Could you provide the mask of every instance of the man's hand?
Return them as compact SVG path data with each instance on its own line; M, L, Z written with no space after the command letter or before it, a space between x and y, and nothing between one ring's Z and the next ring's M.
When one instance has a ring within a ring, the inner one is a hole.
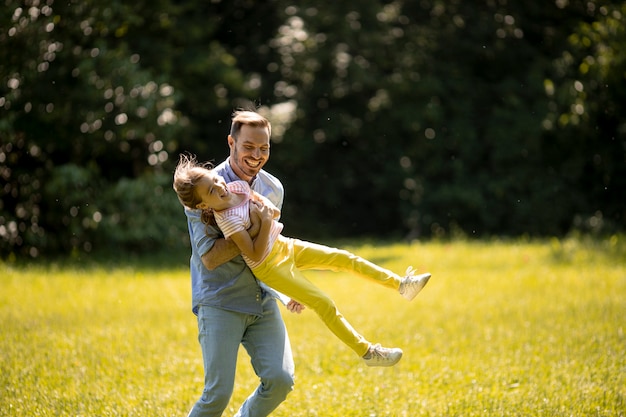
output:
M272 218L277 219L281 216L281 211L268 199L260 194L253 191L251 198L251 202L252 202L260 206L264 206L268 207Z
M261 220L262 221L266 221L270 220L270 222L273 218L273 209L270 207L261 203L254 202L253 206L254 205L258 207L258 214Z
M306 307L303 305L292 299L291 299L286 306L287 310L293 313L295 313L300 314Z
M250 236L253 240L257 237L259 232L261 228L262 223L268 221L272 221L272 214L271 209L256 201L251 201L249 209L251 225L247 231Z

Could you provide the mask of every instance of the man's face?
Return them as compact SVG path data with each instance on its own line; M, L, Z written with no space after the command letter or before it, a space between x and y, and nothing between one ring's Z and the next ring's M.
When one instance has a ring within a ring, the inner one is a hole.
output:
M250 182L254 176L258 173L265 164L269 158L270 152L270 139L268 129L264 127L252 127L248 125L243 125L240 130L236 139L229 135L228 140L230 151L230 160L231 166L236 175L245 181Z

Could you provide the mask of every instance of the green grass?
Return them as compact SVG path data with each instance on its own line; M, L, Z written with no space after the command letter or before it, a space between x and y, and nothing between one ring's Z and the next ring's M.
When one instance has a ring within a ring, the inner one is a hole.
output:
M274 416L624 416L626 408L626 240L621 236L605 240L571 239L560 241L470 242L350 246L350 250L401 273L409 263L434 275L429 284L411 304L393 292L349 276L322 272L310 274L312 279L333 296L344 315L371 341L404 348L404 359L394 368L367 368L308 311L300 315L284 314L294 350L297 377L295 389ZM183 260L180 267L110 266L18 266L0 263L0 416L184 416L201 393L203 376L195 319L191 313L188 271ZM240 357L235 393L225 415L232 415L258 382L242 350Z

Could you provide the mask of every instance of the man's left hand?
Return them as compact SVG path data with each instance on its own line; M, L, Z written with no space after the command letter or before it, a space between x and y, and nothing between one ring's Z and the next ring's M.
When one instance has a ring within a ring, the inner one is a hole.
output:
M287 303L286 307L290 312L300 314L305 308L305 306L292 299Z

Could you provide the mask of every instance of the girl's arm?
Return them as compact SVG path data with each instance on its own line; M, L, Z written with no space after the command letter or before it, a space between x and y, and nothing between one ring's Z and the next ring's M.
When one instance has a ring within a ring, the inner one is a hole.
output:
M259 261L262 257L269 242L272 219L272 209L269 207L264 205L258 208L261 221L260 229L258 235L253 239L247 230L242 230L231 235L230 238L237 246L241 251L242 254L255 261Z

